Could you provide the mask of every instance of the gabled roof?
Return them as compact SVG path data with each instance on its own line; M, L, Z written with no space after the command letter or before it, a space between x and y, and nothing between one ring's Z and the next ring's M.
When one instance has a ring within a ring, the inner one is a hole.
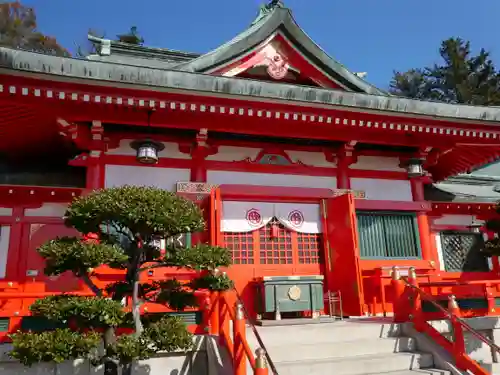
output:
M370 94L388 96L389 94L368 83L364 80L331 57L308 36L295 21L290 9L284 7L280 2L272 2L262 7L259 16L248 28L228 42L212 51L205 54L190 53L160 48L154 48L131 44L99 38L89 35L89 39L96 47L98 54L89 56L91 60L131 65L209 74L249 53L253 50L261 46L278 34L282 36L311 64L345 90Z
M212 51L194 59L176 66L175 69L184 71L208 73L236 59L272 38L276 33L280 33L288 40L314 65L350 91L379 95L389 95L385 92L378 89L365 81L331 57L306 34L295 21L290 10L281 6L276 6L269 13L263 14L248 28L230 41Z

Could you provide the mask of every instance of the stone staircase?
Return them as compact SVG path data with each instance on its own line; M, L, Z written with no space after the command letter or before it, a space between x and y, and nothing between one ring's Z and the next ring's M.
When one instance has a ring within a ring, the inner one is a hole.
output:
M387 323L379 319L360 318L330 323L299 325L256 327L280 375L363 375L368 374L413 375L423 374L436 375L449 375L449 371L433 369L434 361L432 354L416 352L416 343L412 338L400 336L400 326ZM252 331L248 328L247 338L251 347L257 348L258 344Z

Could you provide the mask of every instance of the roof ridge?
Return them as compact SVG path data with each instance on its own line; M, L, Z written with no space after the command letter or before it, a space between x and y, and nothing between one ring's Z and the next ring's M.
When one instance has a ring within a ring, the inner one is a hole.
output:
M271 0L268 4L263 4L259 7L259 11L257 17L252 21L253 22L249 25L252 26L257 23L261 20L266 17L274 11L275 9L280 8L285 8L285 7L282 0Z

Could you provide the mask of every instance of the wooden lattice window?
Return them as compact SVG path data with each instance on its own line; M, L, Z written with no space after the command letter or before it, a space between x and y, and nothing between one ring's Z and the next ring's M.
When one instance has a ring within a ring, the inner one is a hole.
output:
M287 229L274 217L269 224L259 230L260 254L260 264L293 264L292 232Z
M489 265L486 257L480 252L484 245L484 242L481 234L478 234L466 232L446 231L440 233L442 252L445 270L449 272L485 272L489 271Z
M298 260L300 264L318 264L322 263L321 253L322 245L322 239L320 234L302 233L297 233Z
M358 230L360 243L360 254L362 258L383 259L410 259L421 258L420 241L416 216L414 213L374 212L369 212L361 211L357 213Z
M224 232L224 243L226 248L230 250L232 256L232 260L233 264L254 264L254 243L253 232Z

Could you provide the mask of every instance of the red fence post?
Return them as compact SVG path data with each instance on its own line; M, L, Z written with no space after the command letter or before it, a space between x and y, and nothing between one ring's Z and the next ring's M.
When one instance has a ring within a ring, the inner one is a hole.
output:
M211 307L210 298L207 294L203 299L202 302L202 321L204 332L209 333L210 333L210 311Z
M254 375L268 375L268 368L265 354L266 354L265 350L262 348L257 348L255 352L256 354Z
M235 320L233 323L233 333L234 351L233 366L235 375L246 375L246 360L244 346L243 342L246 338L246 328L243 307L241 303L237 302L235 305Z
M224 334L230 335L230 316L229 311L230 307L227 301L226 292L220 292L219 297L219 310L220 314L219 325L219 339L220 343L224 343ZM229 345L229 343L226 344Z
M410 317L413 322L414 326L417 331L422 332L424 328L425 320L422 309L422 298L419 292L419 285L417 277L416 270L414 267L410 267L408 271L408 283L414 287L410 289L410 299L412 306L410 306L411 312Z
M464 335L463 328L458 319L461 315L459 306L454 295L450 295L448 302L448 309L451 314L450 319L451 327L453 334L453 348L457 365L460 367L461 360L466 353L465 340Z
M404 294L405 290L405 284L400 275L398 267L394 266L392 269L391 276L392 278L391 283L393 291L393 306L394 322L402 323L406 321L408 316L406 309L407 304L403 299Z
M219 335L219 328L220 306L220 297L219 292L215 291L213 291L211 296L211 300L210 321L210 333L213 335Z

